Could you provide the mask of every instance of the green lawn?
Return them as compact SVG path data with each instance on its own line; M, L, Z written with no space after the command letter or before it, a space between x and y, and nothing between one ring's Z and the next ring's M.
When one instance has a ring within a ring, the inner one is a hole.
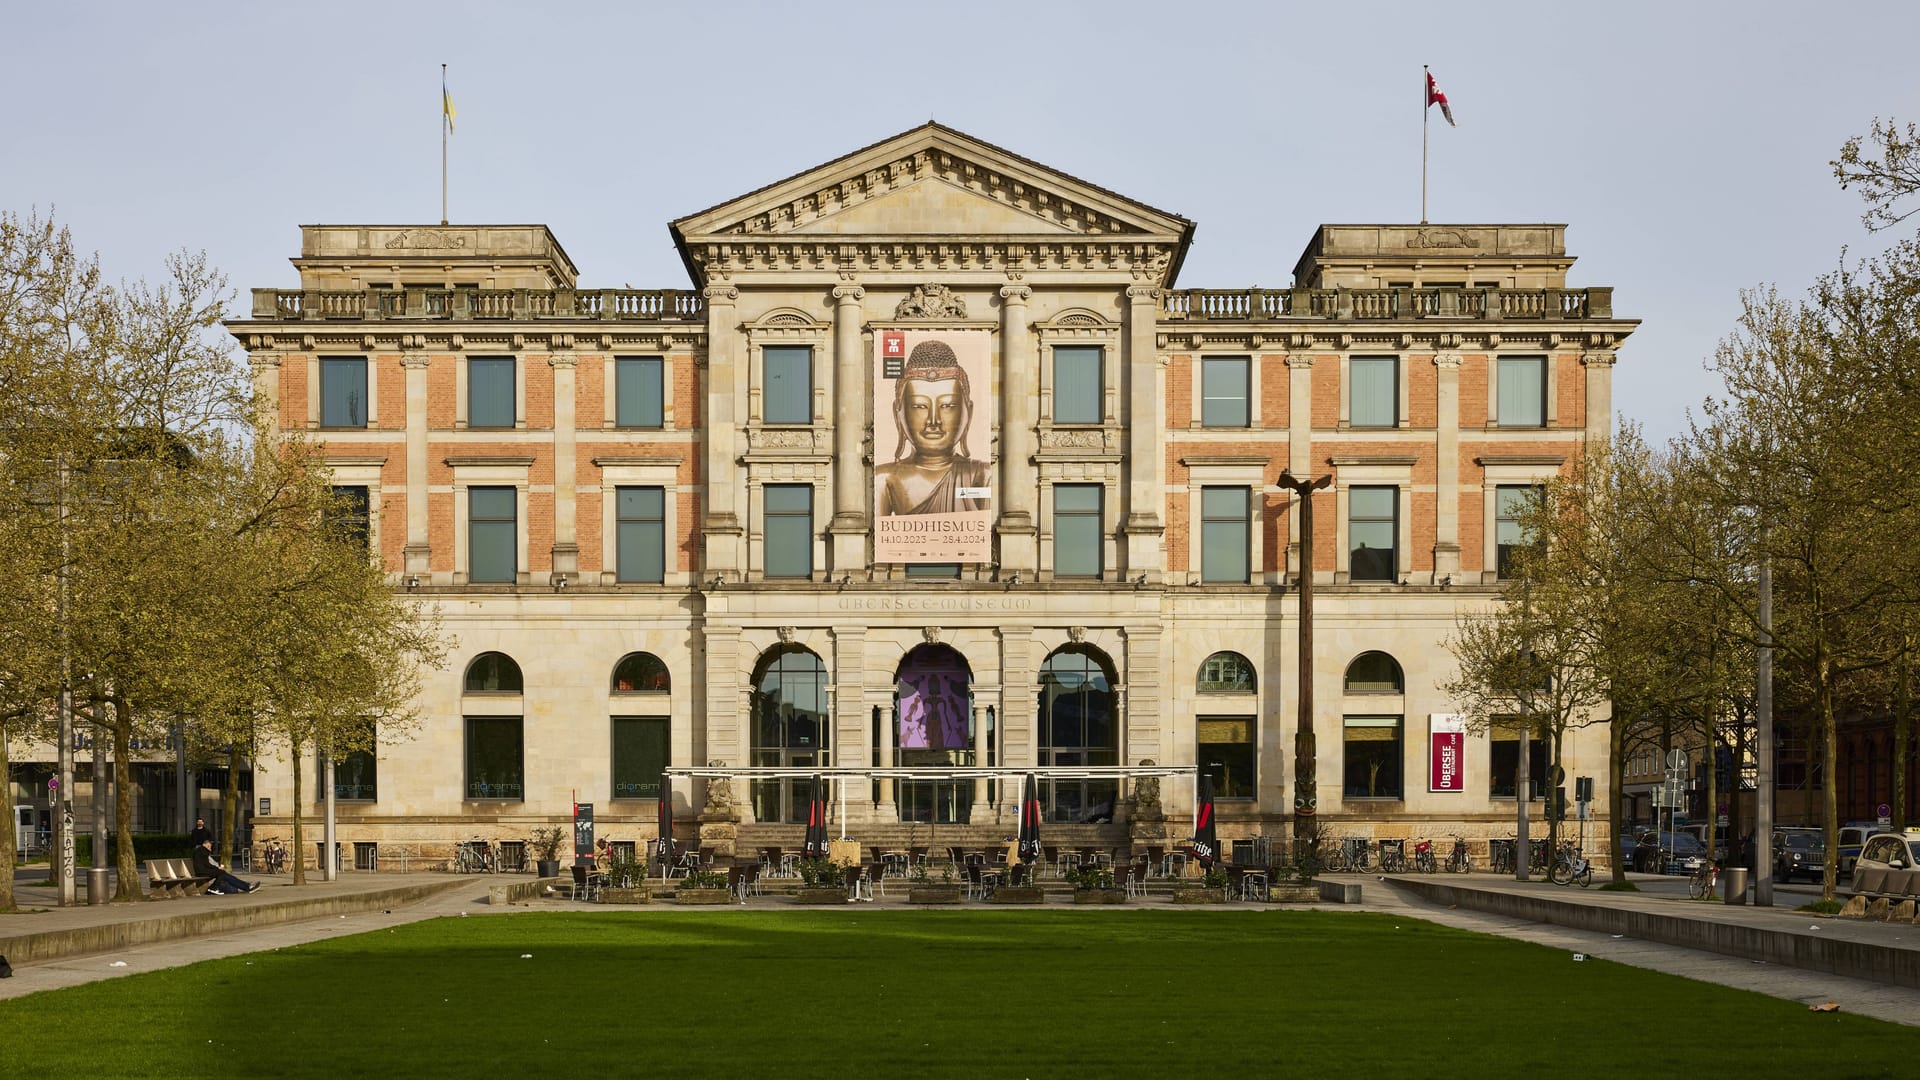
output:
M652 1076L803 1077L1398 1076L1914 1076L1920 1072L1920 1031L1686 980L1387 915L1252 909L1056 911L752 910L524 914L441 920L0 1002L0 1076Z

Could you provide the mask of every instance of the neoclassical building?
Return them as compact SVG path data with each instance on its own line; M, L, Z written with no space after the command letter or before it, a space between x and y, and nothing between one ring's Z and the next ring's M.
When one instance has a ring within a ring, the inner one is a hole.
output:
M1124 839L1143 762L1186 771L1157 783L1173 836L1193 799L1192 769L1213 775L1224 836L1284 835L1293 814L1295 687L1303 664L1315 683L1319 812L1337 831L1368 836L1510 835L1517 745L1510 730L1457 732L1441 683L1456 617L1495 598L1519 500L1609 430L1611 365L1636 321L1615 317L1608 287L1569 287L1564 225L1323 225L1306 241L1288 289L1184 288L1177 282L1195 224L951 129L930 123L671 223L689 281L663 289L583 287L560 241L541 225L304 226L295 287L254 289L251 317L230 324L286 429L322 442L337 484L364 506L366 539L396 588L437 609L458 646L422 692L423 727L336 766L341 841L427 853L476 834L512 838L594 803L602 836L651 838L663 770L732 769L731 813L705 777L678 772L671 795L679 819L737 817L741 845L797 837L805 770L867 770L838 791L850 835L891 838L908 822L1002 836L1013 824L1015 790L970 768L1039 769L1050 821ZM293 790L286 766L269 762L257 780L264 832L284 830ZM1281 475L1332 480L1314 496L1314 566L1300 566L1299 505ZM1566 767L1606 785L1604 732L1574 734ZM1315 580L1315 655L1297 655L1298 581Z

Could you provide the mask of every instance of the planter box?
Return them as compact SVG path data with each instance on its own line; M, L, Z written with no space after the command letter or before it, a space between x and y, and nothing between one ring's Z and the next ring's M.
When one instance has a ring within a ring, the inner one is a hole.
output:
M1270 885L1268 892L1269 902L1286 903L1299 903L1318 902L1321 898L1319 887L1315 884L1282 883Z
M820 905L843 904L849 899L845 887L803 887L795 893L794 903L805 905Z
M914 885L908 889L908 902L915 904L957 904L960 900L960 888L955 885Z
M627 905L648 904L651 900L651 890L646 888L602 888L599 895L602 903Z
M1174 904L1221 904L1225 902L1224 892L1219 889L1195 888L1179 888L1172 893Z
M1127 895L1123 890L1076 890L1073 895L1075 905L1117 905L1126 903Z
M997 888L990 899L995 904L1045 904L1045 894L1042 888L1031 886L1007 886Z
M680 904L715 905L725 905L734 899L730 891L723 889L695 889L681 888L675 892L676 902Z

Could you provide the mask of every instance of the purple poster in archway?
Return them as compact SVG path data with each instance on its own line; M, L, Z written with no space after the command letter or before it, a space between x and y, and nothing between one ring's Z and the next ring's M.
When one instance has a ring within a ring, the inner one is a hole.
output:
M969 673L964 667L947 658L914 657L903 667L899 679L899 748L906 749L960 750L968 748Z

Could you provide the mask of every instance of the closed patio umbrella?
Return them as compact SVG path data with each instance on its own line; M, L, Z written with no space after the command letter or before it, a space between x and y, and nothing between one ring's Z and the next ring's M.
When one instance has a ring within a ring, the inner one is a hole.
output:
M1027 774L1024 778L1018 835L1017 857L1019 862L1031 867L1039 864L1043 857L1040 830L1040 806L1037 781L1033 774ZM1030 881L1033 876L1030 871L1028 877Z
M1203 870L1211 867L1218 858L1219 852L1214 819L1214 798L1213 785L1210 775L1203 773L1199 777L1194 834L1192 844L1195 856L1201 862Z
M658 806L659 857L661 861L663 881L665 880L671 866L672 854L672 829L673 821L671 799L671 789L669 777L663 773L660 782Z
M811 780L807 825L803 847L803 855L807 858L824 858L828 854L827 809L820 776L816 773Z

